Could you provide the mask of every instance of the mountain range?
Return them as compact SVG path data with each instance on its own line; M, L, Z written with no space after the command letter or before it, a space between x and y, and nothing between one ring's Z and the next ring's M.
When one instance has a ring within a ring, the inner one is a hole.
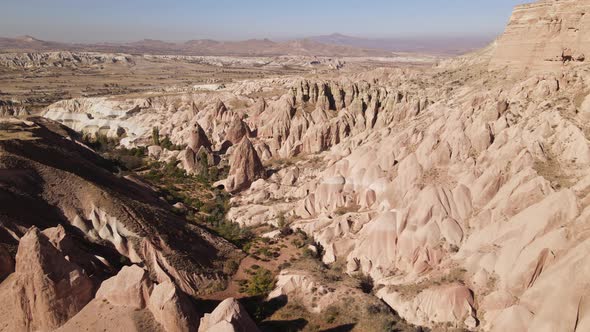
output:
M400 38L388 38L374 39L348 36L336 33L335 34L284 41L273 41L269 39L252 39L240 41L219 41L207 39L191 40L184 42L172 42L150 39L124 43L67 43L41 40L30 36L23 36L12 38L0 38L0 52L22 52L66 50L73 51L87 51L144 54L206 55L263 56L288 55L323 56L391 56L393 52L423 53L434 54L460 54L486 45L490 40L483 38L466 38L444 39L424 38L420 39Z

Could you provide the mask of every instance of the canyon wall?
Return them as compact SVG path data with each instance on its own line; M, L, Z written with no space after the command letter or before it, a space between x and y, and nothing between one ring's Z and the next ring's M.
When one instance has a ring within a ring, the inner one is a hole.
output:
M497 47L490 63L490 69L500 69L507 68L512 72L528 71L532 72L547 71L560 71L567 67L581 64L585 62L590 54L590 36L587 32L590 28L590 0L548 0L525 5L517 6L503 35L499 38Z

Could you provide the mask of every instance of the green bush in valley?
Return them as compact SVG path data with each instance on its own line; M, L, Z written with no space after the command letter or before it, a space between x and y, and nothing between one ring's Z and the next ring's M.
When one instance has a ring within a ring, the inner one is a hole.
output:
M160 146L168 150L173 150L173 144L170 139L168 135L160 142Z
M256 271L248 281L245 290L248 295L253 296L265 296L273 290L275 283L274 277L271 271L261 268Z

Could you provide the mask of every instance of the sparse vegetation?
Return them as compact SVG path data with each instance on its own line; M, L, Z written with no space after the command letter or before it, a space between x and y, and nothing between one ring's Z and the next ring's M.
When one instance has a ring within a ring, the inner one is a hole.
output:
M561 166L558 160L553 156L549 155L546 161L541 161L539 160L535 162L534 167L538 174L550 182L552 187L557 190L568 188L572 186L574 182L572 178L566 174L566 170Z
M94 150L99 153L113 152L120 144L120 139L109 137L103 134L98 133L94 135L95 134L91 134L85 133L82 138L83 142Z
M270 317L258 323L266 331L303 331L340 330L347 331L351 330L358 331L378 332L387 331L411 332L424 330L407 324L385 304L372 296L367 295L359 297L349 296L339 299L338 303L325 308L319 313L312 313L297 299L292 299L285 305L277 310ZM289 322L284 325L275 325L275 322ZM301 322L301 326L297 326L293 322Z
M248 228L243 228L236 224L226 220L225 216L230 207L229 196L226 192L212 187L212 181L216 181L220 173L215 176L191 176L177 166L178 162L173 160L168 163L155 162L149 166L149 170L143 173L144 178L159 187L162 195L170 204L181 202L187 207L186 217L190 221L204 226L212 232L226 239L241 248L242 248L255 237Z
M153 127L152 132L152 138L153 144L159 146L160 144L159 132L159 128L157 127Z
M94 135L88 135L90 134L83 135L82 140L85 144L110 161L124 171L129 171L138 169L144 166L146 162L147 148L143 147L135 147L130 149L120 145L120 139L107 136L101 133Z
M273 290L275 283L275 277L271 271L263 268L258 268L254 273L253 271L251 278L244 283L241 291L251 296L265 296Z
M363 275L362 273L355 276L358 282L357 287L362 291L367 294L371 294L373 290L374 286L374 282L373 279L370 275L364 274Z
M347 206L339 207L334 211L335 214L340 216L349 213L358 212L360 208L360 206L356 205L351 205Z

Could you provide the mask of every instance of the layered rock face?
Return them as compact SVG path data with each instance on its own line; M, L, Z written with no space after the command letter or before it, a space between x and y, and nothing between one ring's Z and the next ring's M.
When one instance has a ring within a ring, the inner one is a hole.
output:
M590 1L584 0L547 0L516 7L505 32L499 39L496 51L492 58L491 67L495 69L501 69L507 67L512 71L559 71L568 66L578 65L588 61L590 54L590 37L587 33L590 29Z

